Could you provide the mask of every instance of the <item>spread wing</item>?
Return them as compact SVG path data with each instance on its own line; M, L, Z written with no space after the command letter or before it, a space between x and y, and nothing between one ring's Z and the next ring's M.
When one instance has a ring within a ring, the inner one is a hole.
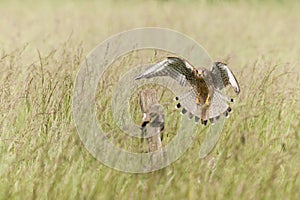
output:
M135 78L136 80L140 79L147 78L147 79L159 76L168 76L178 81L181 86L187 86L191 85L191 82L195 81L194 76L194 72L196 69L190 64L185 60L177 57L167 57L166 59L153 65L149 66L149 68L144 72Z
M216 88L220 89L220 90L229 85L231 85L236 93L238 94L240 92L240 88L238 82L235 77L231 70L228 68L226 64L219 62L215 62L213 65L211 70L212 74L213 81Z

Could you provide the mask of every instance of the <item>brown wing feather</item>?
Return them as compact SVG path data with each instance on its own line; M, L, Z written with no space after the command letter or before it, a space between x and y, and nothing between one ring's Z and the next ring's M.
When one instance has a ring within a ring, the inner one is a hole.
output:
M185 60L177 57L167 57L166 59L153 65L150 65L148 69L146 71L135 78L136 80L139 79L147 78L147 79L159 76L168 76L174 79L179 82L182 86L192 85L192 83L195 79L194 77L196 68L195 68Z
M232 72L226 65L226 64L219 62L215 62L213 65L211 70L214 84L216 88L220 89L220 90L224 88L229 85L231 85L236 93L238 94L240 92L240 88L237 80L235 76Z

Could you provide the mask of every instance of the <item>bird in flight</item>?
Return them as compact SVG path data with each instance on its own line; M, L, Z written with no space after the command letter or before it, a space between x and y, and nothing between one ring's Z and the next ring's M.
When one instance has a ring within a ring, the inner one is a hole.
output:
M177 108L182 108L181 113L183 114L188 113L190 120L194 117L197 124L201 118L201 124L206 125L209 120L213 124L215 120L219 119L221 115L229 118L229 114L232 110L228 103L235 101L231 98L229 98L220 91L229 85L234 89L235 93L239 94L240 90L239 84L231 70L227 66L225 63L219 62L214 62L210 70L203 67L194 68L187 60L177 57L167 57L167 58L155 64L151 65L141 74L135 78L137 80L146 78L147 79L160 76L168 76L176 80L182 87L189 87L188 92L174 98L174 100L178 101Z

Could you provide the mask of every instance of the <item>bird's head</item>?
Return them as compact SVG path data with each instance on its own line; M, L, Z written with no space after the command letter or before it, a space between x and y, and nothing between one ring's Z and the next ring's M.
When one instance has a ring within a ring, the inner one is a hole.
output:
M205 78L208 74L208 73L207 69L200 69L202 70L197 70L197 76L200 77Z

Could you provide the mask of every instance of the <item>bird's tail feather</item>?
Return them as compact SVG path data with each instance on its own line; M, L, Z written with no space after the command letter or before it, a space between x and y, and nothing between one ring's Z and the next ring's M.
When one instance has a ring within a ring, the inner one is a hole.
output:
M181 95L174 98L174 100L179 102L175 105L177 109L182 108L181 113L181 114L185 114L188 113L188 116L191 120L194 116L195 118L195 122L198 123L201 118L201 123L205 125L206 125L209 120L211 124L215 123L223 114L225 117L229 117L229 114L232 110L230 106L229 107L228 102L231 102L231 99L230 99L219 91L217 89L213 94L213 95L210 106L209 105L208 109L204 109L201 105L196 105L196 100L197 96L194 90L189 90L189 91Z
M216 90L213 95L210 107L208 113L208 117L210 121L211 122L213 123L214 121L219 119L222 114L226 117L229 117L229 114L232 110L228 103L229 102L231 102L231 99L230 99L225 95L220 92L221 91Z
M200 106L196 104L196 100L197 96L194 90L193 91L192 89L187 92L181 95L174 98L174 100L179 102L178 104L177 102L176 108L182 108L181 113L181 114L185 114L188 113L188 115L189 119L193 119L191 118L195 117L195 122L198 122L201 117L201 110Z

